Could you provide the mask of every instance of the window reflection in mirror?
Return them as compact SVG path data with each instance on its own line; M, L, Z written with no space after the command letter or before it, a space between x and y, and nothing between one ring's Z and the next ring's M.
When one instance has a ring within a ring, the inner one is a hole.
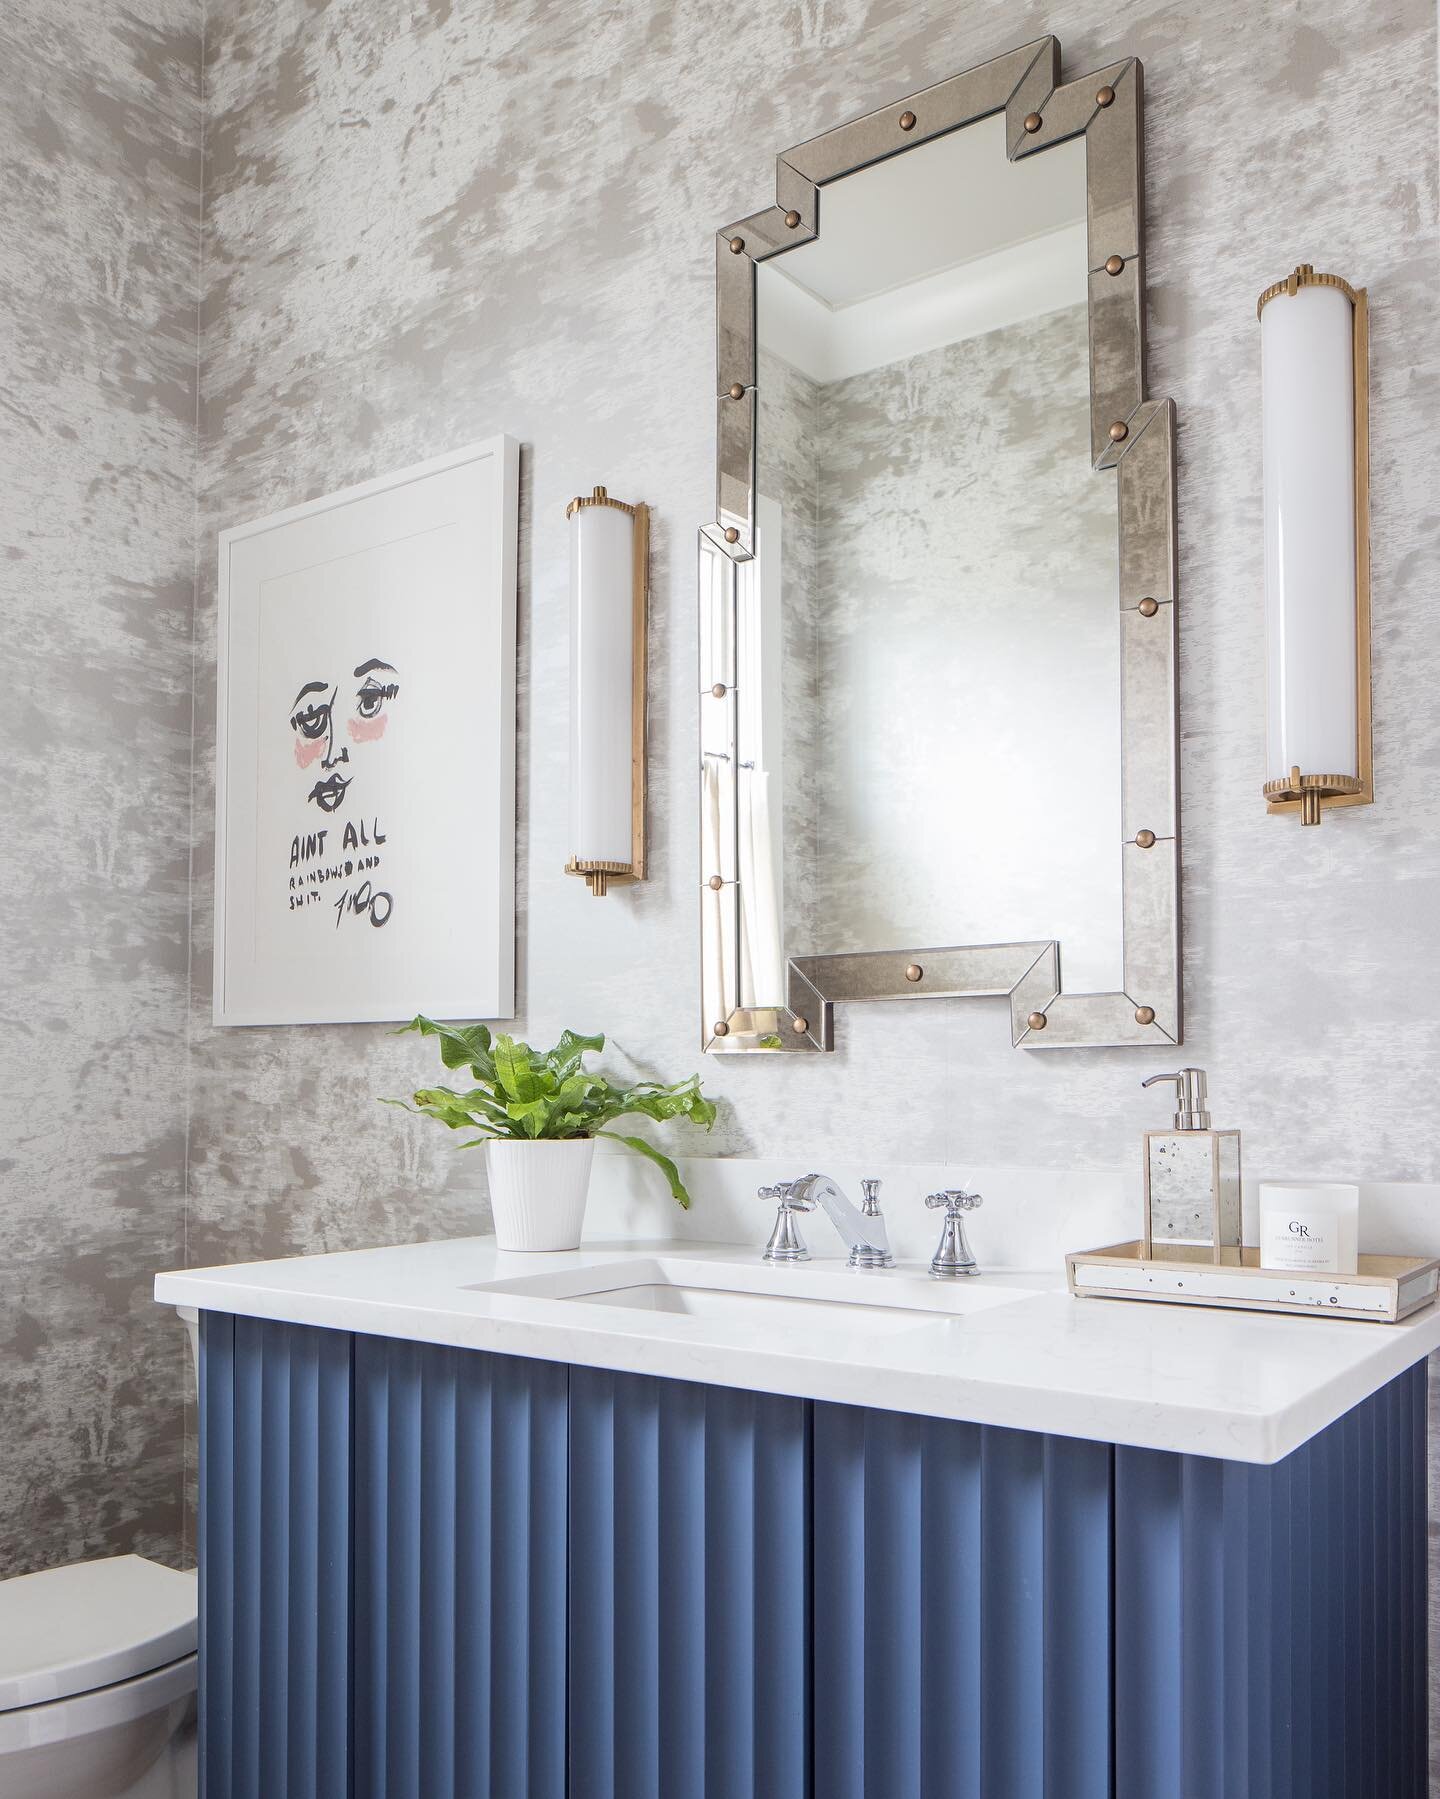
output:
M757 265L758 376L756 558L738 569L739 992L742 1005L783 1005L788 956L1059 939L1067 991L1121 987L1120 662L1115 474L1091 468L1084 139L1009 163L1000 115L826 186L816 240Z

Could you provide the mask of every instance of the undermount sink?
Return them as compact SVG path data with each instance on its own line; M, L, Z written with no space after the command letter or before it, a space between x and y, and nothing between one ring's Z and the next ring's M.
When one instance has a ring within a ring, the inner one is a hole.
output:
M910 1270L856 1272L798 1267L779 1268L658 1257L584 1269L562 1270L485 1284L488 1292L526 1298L555 1299L574 1305L684 1318L758 1330L773 1328L801 1331L834 1328L867 1336L887 1335L986 1310L1032 1296L1033 1288L988 1283L981 1277L939 1283Z
M918 1319L915 1310L866 1302L859 1303L673 1284L666 1280L570 1296L576 1303L701 1318L757 1327L779 1323L801 1326L807 1323L819 1324L840 1305L847 1309L846 1328L877 1334L914 1327Z

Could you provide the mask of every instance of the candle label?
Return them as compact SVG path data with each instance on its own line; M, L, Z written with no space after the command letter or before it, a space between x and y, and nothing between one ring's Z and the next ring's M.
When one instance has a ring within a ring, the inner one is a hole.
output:
M1261 1227L1261 1263L1263 1267L1299 1271L1339 1272L1339 1220L1336 1213L1285 1209L1272 1206L1263 1212Z

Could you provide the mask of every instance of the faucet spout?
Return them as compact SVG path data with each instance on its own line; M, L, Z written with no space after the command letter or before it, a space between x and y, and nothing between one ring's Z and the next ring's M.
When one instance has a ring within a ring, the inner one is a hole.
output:
M885 1221L878 1208L862 1210L850 1201L831 1177L813 1172L790 1184L789 1190L793 1199L819 1208L833 1224L847 1248L849 1266L859 1268L886 1268L894 1266Z

